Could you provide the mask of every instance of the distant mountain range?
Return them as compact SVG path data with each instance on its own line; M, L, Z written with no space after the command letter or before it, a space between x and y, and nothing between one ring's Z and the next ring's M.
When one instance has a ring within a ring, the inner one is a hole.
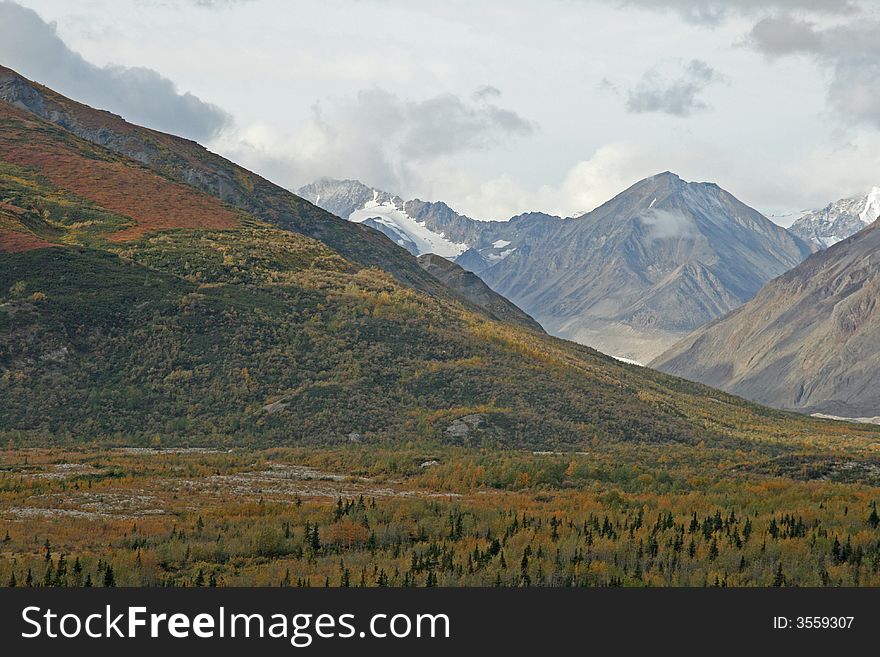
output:
M880 269L880 226L872 226L795 266L811 248L712 183L689 183L668 172L641 181L590 213L569 220L535 213L503 222L480 222L456 213L443 203L405 202L350 181L314 190L316 201L362 221L346 221L189 141L129 124L119 117L84 106L0 68L0 431L21 438L170 437L242 435L257 442L377 440L426 437L475 444L552 448L595 440L697 443L753 433L755 426L817 426L648 369L630 367L582 346L546 336L530 316L495 292L540 311L543 323L558 333L569 332L621 356L650 354L649 338L673 336L741 304L770 278L794 266L747 305L700 330L655 363L660 367L781 407L847 416L877 414ZM481 279L440 255L408 252L362 222L375 217L377 227L402 229L415 250L447 244L484 266ZM465 416L466 436L447 430Z
M535 317L550 333L588 344L606 353L645 363L698 326L721 316L750 299L769 280L792 268L810 254L811 247L713 183L690 183L668 172L640 181L596 209L580 217L558 223L552 233L537 240L527 239L512 255L481 273L489 285Z
M831 204L820 210L808 212L792 224L789 230L800 238L810 242L820 248L827 248L840 241L847 238L871 224L880 216L880 187L874 187L869 193L854 197L845 198Z
M652 362L652 366L774 407L846 417L874 417L880 415L880 239L880 225L875 224L809 258L805 262L768 284L753 300L723 318L701 328Z
M506 222L483 222L456 213L443 202L406 201L355 181L321 180L298 190L301 195L328 210L356 222L367 222L415 254L437 253L478 274L491 287L531 315L552 334L586 344L617 357L646 362L701 325L722 315L750 299L766 282L793 267L811 253L811 247L712 183L688 183L668 172L640 181L597 209L571 220L540 213L523 214Z

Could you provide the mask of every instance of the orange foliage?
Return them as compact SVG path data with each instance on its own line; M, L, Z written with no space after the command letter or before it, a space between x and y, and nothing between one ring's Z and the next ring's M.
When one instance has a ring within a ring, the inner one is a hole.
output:
M35 119L8 105L0 104L0 158L13 164L35 170L57 187L89 200L113 212L132 218L138 225L113 234L112 240L131 240L147 232L176 228L194 228L217 229L233 228L239 224L238 215L218 200L187 186L170 181L146 169L122 160L103 160L90 156L90 146L83 143L82 148L77 148L77 142L72 137L62 141Z
M54 246L52 244L30 233L19 232L0 228L0 252L11 253L16 253Z
M324 540L330 543L350 547L357 544L365 543L369 538L369 529L360 523L347 518L344 518L339 521L331 525L324 530Z

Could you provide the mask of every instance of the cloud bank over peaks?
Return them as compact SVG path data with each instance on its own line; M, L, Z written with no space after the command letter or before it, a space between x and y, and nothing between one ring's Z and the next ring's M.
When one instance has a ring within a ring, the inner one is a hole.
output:
M493 102L502 92L488 84L466 98L449 92L422 99L408 99L379 87L361 90L350 96L321 99L313 105L310 119L294 134L284 135L282 129L263 124L252 124L221 142L224 151L234 155L290 187L297 187L322 177L355 178L377 187L404 194L428 177L436 164L456 155L495 148L507 139L528 137L539 129L537 124Z

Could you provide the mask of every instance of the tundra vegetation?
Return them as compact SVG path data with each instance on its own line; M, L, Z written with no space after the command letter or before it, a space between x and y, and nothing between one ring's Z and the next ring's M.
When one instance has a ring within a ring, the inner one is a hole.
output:
M876 507L876 487L844 482L829 472L819 480L796 468L786 475L747 470L744 463L720 463L715 475L705 476L697 455L672 466L662 450L647 447L645 459L628 457L626 451L550 454L402 444L393 449L370 447L243 449L7 449L0 454L0 578L9 586L822 586L874 586L880 584L880 519Z

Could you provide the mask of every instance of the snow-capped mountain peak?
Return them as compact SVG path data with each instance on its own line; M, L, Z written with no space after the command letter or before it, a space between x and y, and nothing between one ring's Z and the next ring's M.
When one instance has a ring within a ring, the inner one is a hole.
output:
M350 221L367 224L381 231L398 244L417 256L428 253L436 254L448 259L455 259L469 247L463 243L455 243L449 240L441 233L434 232L426 227L425 222L418 221L409 215L406 211L404 202L398 197L382 198L379 190L373 190L373 198L365 203L363 207L355 210L346 218Z
M843 240L860 231L880 217L880 187L874 187L868 194L842 199L830 204L823 209L809 212L792 224L789 230L799 237L810 242L823 249Z
M339 180L324 178L296 190L299 195L342 218L363 224L382 232L396 243L417 256L431 253L455 261L467 270L478 273L500 262L515 252L529 236L546 233L560 221L559 217L536 212L522 214L507 221L482 221L457 213L444 202L430 202L417 199L405 201L400 197L353 180Z

